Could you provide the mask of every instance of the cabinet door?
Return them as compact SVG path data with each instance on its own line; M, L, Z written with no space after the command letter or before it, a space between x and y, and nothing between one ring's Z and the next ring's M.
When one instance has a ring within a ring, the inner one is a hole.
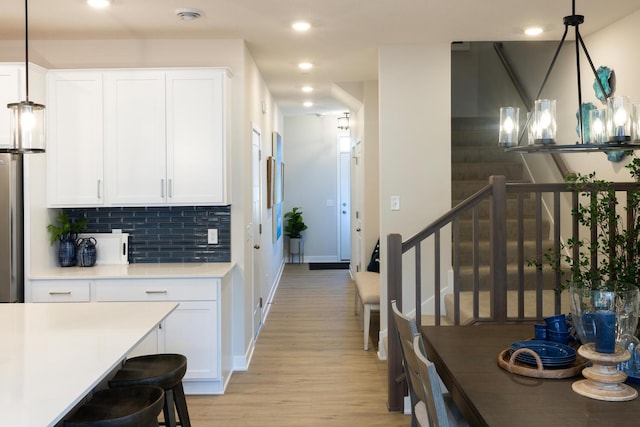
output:
M223 70L187 70L167 72L167 168L169 187L169 204L194 204L198 205L226 204L225 123L224 119L225 75Z
M220 377L220 362L218 352L219 328L217 301L205 301L201 302L181 302L174 312L170 314L164 322L165 353L177 353L185 355L188 359L187 370L184 378L211 379Z
M21 101L19 88L21 87L19 75L19 71L17 66L8 66L0 66L0 148L8 148L10 141L10 116L9 111L6 107L7 104Z
M105 75L105 114L108 167L110 171L109 190L109 200L112 205L120 206L124 205L163 204L166 200L167 189L166 168L165 112L165 76L163 72L147 71L107 71Z
M104 189L103 118L102 75L98 72L55 72L47 74L47 112L48 116L46 149L48 182L48 202L50 207L77 206L101 206L105 204Z
M130 357L134 357L139 356L159 353L159 335L162 334L162 323L148 333L146 337L126 356Z

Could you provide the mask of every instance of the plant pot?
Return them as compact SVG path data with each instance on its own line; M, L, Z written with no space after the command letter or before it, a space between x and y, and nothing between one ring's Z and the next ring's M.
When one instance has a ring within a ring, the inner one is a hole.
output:
M70 267L76 265L76 248L75 235L67 234L62 237L59 242L58 259L60 267Z
M301 242L302 238L290 238L289 241L289 253L292 254L300 254L301 252Z
M571 286L570 291L571 312L574 326L582 344L595 343L597 334L596 319L596 312L600 310L614 311L616 319L616 342L620 342L630 335L635 336L638 323L638 316L640 300L640 291L637 289L629 291L596 291L589 289Z

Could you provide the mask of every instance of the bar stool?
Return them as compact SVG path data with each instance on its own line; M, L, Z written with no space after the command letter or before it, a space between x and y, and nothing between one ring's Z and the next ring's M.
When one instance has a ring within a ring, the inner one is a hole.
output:
M187 367L187 359L184 355L176 354L155 354L135 357L126 360L123 366L109 382L109 387L115 388L142 385L152 385L162 388L165 393L163 410L165 425L172 427L177 426L174 408L177 412L180 423L183 427L191 427L182 383Z
M87 403L83 405L69 418L64 421L64 427L158 427L158 416L162 410L165 394L162 388L154 386L137 386L117 389L106 389L97 391Z

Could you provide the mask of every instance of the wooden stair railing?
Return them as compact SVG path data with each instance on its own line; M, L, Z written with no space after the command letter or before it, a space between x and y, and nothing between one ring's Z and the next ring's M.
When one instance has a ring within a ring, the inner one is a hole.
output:
M536 280L526 280L525 270L530 258L542 263L544 259L543 236L543 218L547 218L551 223L550 235L555 253L559 254L561 250L561 236L579 238L580 227L571 215L571 211L577 208L580 194L570 189L566 183L542 184L507 183L504 176L491 176L489 184L413 236L403 241L401 235L392 233L387 236L387 302L380 307L391 313L390 301L396 300L399 308L406 313L408 308L403 305L403 276L412 267L404 265L403 258L410 251L414 258L412 274L416 282L408 285L415 293L415 318L419 328L422 323L423 279L431 274L423 269L422 263L423 255L422 246L429 242L433 244L433 274L427 298L433 298L435 324L440 325L443 312L440 301L441 289L441 270L453 269L452 293L453 301L453 323L460 326L460 282L461 274L460 251L460 225L464 216L471 216L472 230L472 316L469 324L480 323L533 322L543 318L543 289L556 289L562 277L559 272L553 273L553 278L545 283L542 270L530 266ZM388 339L388 408L392 411L402 410L404 385L397 379L402 377L402 365L399 343L392 339ZM479 246L481 230L479 217L480 204L489 200L489 226L490 256L488 268L490 272L488 285L481 285ZM523 240L526 232L523 218L524 202L528 198L535 199L535 253L532 258L525 254ZM507 239L515 235L517 242L517 279L508 281L507 266ZM525 290L532 290L535 294L535 313L534 317L525 315ZM507 215L507 201L515 198L518 212L516 223L508 226ZM488 291L490 295L489 317L480 316L480 291ZM508 316L507 297L509 291L517 292L517 308L515 316ZM613 183L611 188L617 192L627 193L637 188L636 182ZM451 242L451 265L445 265L442 255L442 237ZM560 314L561 296L555 293L553 311ZM394 322L388 321L388 337L397 336Z

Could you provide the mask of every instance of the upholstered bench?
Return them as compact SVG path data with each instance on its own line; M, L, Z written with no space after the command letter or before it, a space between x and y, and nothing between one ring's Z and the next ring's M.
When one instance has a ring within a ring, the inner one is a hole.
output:
M364 346L364 350L368 350L370 323L371 311L380 311L380 274L376 272L361 271L355 273L355 278L356 287L354 312L358 315L358 304L359 300L363 311Z

